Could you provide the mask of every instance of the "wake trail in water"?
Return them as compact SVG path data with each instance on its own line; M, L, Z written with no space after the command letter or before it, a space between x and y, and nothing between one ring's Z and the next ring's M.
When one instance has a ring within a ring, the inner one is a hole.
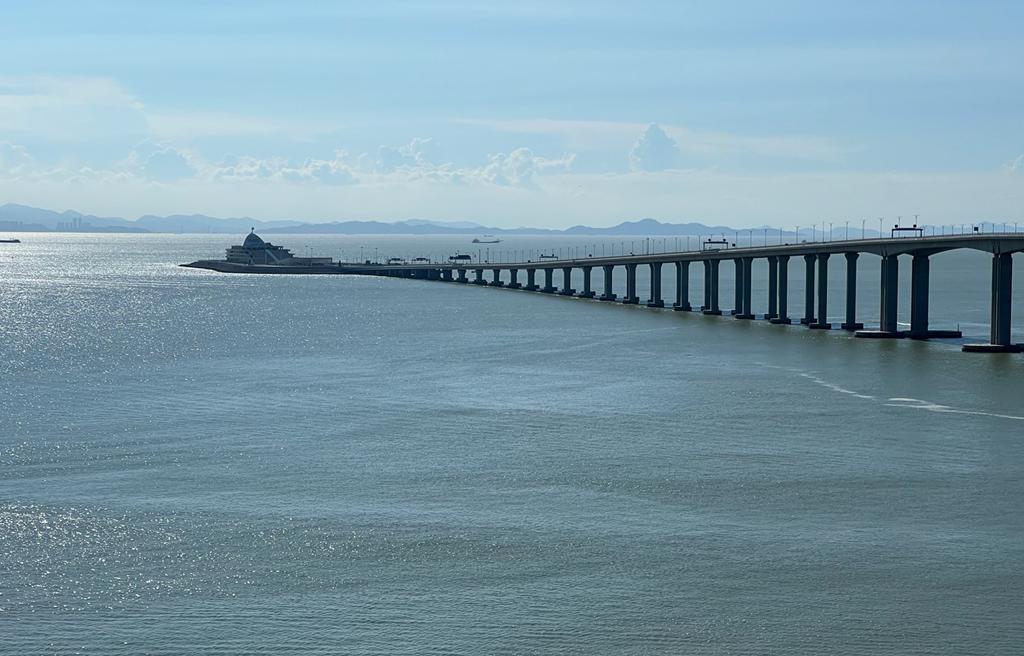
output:
M1024 416L1020 416L976 410L957 408L924 400L905 397L892 397L882 400L873 395L861 393L841 386L823 379L812 373L795 368L785 367L763 363L757 363L761 366L790 372L835 392L866 400L881 400L886 407L908 408L943 413L982 416L1019 421L1024 421Z
M1024 416L1019 416L988 412L984 411L960 409L919 399L908 398L904 397L892 397L884 405L892 407L911 408L943 413L972 415L993 417L1020 421L1024 421Z

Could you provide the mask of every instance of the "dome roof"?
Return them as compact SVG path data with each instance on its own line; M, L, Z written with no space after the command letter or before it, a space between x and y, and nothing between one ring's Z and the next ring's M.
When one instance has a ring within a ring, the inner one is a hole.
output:
M246 236L246 237L243 243L243 247L253 249L257 248L261 248L265 246L265 242L257 235L253 231Z

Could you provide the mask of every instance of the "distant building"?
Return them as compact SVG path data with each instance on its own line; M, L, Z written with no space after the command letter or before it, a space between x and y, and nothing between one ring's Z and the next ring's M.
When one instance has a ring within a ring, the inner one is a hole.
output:
M246 237L242 245L234 245L226 250L226 260L231 263L253 265L286 265L299 266L328 265L332 263L331 258L327 257L295 257L289 249L266 242L252 231Z

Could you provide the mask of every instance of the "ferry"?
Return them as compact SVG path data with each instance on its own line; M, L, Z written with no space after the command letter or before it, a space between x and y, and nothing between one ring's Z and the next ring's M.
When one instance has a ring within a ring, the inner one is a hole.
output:
M491 235L483 235L482 237L473 239L472 243L478 244L482 244L501 243L502 240Z
M0 243L21 243L20 239L14 238L10 238L12 239L0 239Z

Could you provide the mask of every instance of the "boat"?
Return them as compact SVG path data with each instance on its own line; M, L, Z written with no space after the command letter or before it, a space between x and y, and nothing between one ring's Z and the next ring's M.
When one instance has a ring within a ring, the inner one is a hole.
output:
M483 235L482 237L473 239L472 243L482 244L501 243L501 239L496 237L492 235Z
M10 239L0 239L0 243L21 243L20 239L14 238Z

